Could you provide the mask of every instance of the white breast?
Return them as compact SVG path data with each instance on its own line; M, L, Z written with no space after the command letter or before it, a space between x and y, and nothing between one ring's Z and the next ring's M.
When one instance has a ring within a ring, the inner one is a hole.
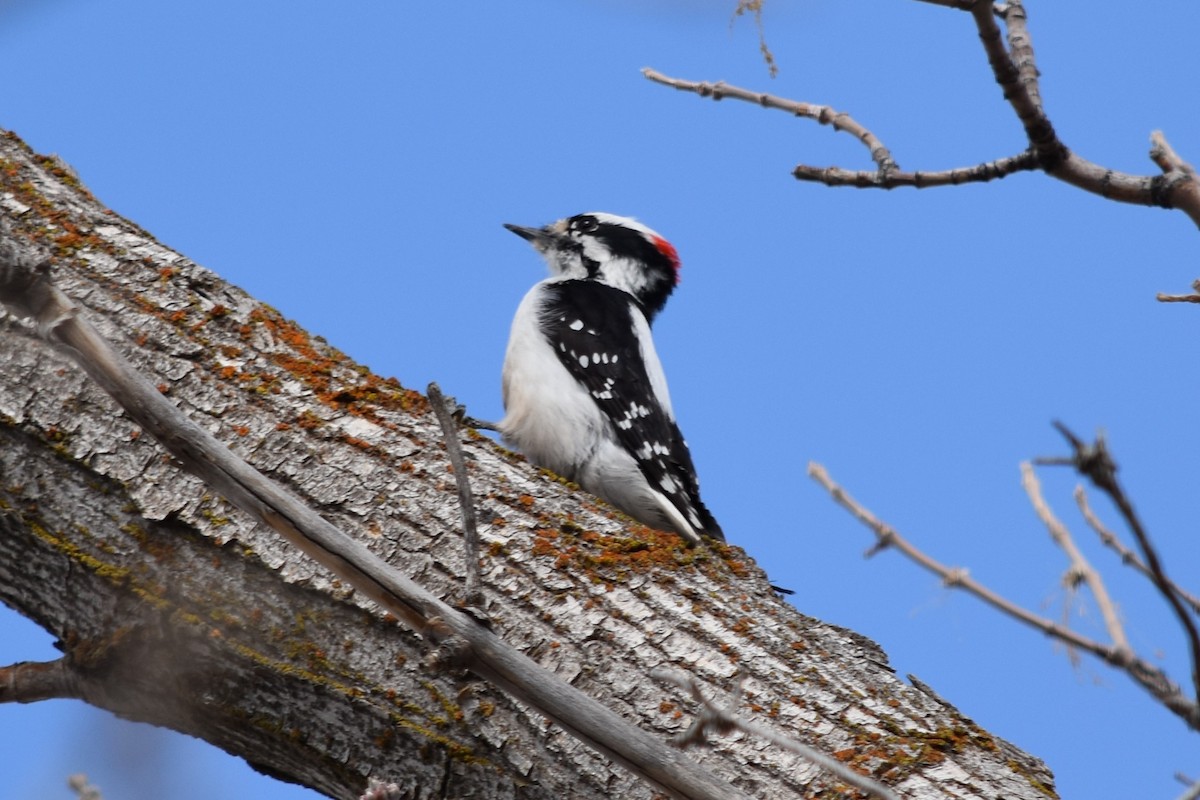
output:
M606 434L606 421L588 392L575 380L561 363L539 328L538 319L543 303L541 282L526 293L514 317L503 372L503 395L506 414L498 425L506 442L522 452L534 463L544 466L565 477L575 479L578 467L594 453L599 442Z

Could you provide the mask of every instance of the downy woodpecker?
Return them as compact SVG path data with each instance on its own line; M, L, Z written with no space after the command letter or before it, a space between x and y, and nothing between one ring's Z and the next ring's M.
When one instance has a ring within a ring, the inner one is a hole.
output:
M634 220L605 213L585 213L538 228L504 226L531 243L547 262L552 275L536 284L525 296L514 317L503 372L503 395L506 414L498 426L506 442L522 451L531 461L573 481L647 526L676 532L693 544L705 536L724 541L723 531L702 502L690 453L675 420L665 378L649 328L678 282L679 260L674 247L657 233Z

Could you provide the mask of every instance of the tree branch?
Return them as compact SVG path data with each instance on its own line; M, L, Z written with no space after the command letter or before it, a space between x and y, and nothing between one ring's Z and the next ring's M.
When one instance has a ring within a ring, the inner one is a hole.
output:
M1160 670L1136 655L1113 646L1104 645L1053 621L1018 606L971 578L966 569L948 567L925 554L905 539L893 528L877 518L830 478L824 466L810 461L807 474L828 491L833 499L873 532L877 540L876 545L868 551L868 556L893 546L911 560L941 578L946 587L963 589L1005 614L1068 645L1091 653L1112 666L1122 670L1166 707L1179 716L1193 729L1200 730L1200 705L1182 693L1179 687Z
M1109 452L1104 438L1099 435L1093 444L1086 444L1058 420L1053 423L1073 449L1071 458L1042 459L1043 463L1056 464L1070 464L1076 471L1085 476L1112 500L1134 534L1150 572L1151 579L1171 607L1183 628L1190 652L1195 701L1200 704L1200 637L1195 622L1184 607L1171 582L1167 577L1158 555L1131 502L1116 478L1117 466Z
M1200 279L1192 283L1194 292L1186 295L1176 295L1161 293L1156 294L1156 299L1160 302L1177 302L1200 303Z
M876 188L887 189L902 187L924 188L986 182L1005 177L1016 172L1038 170L1037 156L1030 150L1016 155L973 166L935 172L918 172L893 171L886 174L876 171L850 171L835 167L820 168L806 165L797 165L793 171L793 176L800 180L820 183L832 187Z
M83 695L80 686L80 678L65 656L50 662L22 662L0 668L0 702L32 703L50 699L81 699Z
M43 339L59 345L141 425L186 467L259 522L271 528L323 566L433 642L451 644L465 657L465 666L498 687L543 712L583 742L619 762L644 779L680 798L749 798L524 656L465 614L444 603L317 514L295 496L240 459L168 401L101 337L82 315L79 308L51 283L44 258L0 231L0 299L14 311L33 318Z
M845 114L820 105L807 104L718 83L702 83L667 77L647 67L642 73L652 81L716 100L729 97L783 110L853 133L870 151L877 168L874 172L801 164L793 169L794 178L835 186L888 189L904 186L923 188L993 180L1021 171L1037 170L1084 190L1118 202L1182 210L1200 227L1200 179L1167 147L1161 133L1154 134L1152 155L1163 171L1163 175L1141 176L1109 169L1076 155L1060 140L1042 105L1036 62L1022 0L1011 0L995 6L990 0L921 0L928 3L971 13L991 69L1006 99L1023 126L1029 147L1024 153L969 167L936 172L901 172L891 154L876 135ZM1007 36L1002 32L997 17L1006 24Z

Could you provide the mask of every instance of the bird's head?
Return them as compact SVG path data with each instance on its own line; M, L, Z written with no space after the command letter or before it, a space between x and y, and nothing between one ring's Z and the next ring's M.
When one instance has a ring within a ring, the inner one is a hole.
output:
M538 229L508 224L506 228L531 242L547 261L553 274L565 279L594 280L630 294L641 304L649 321L662 309L679 279L680 262L674 247L659 234L631 218L600 212L591 212L560 220Z

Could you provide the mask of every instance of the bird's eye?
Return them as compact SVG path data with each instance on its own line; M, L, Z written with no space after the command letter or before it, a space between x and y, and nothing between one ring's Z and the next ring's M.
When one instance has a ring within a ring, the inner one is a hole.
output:
M577 217L573 219L570 226L572 231L578 233L590 233L595 231L598 227L598 222L596 218L589 215Z

